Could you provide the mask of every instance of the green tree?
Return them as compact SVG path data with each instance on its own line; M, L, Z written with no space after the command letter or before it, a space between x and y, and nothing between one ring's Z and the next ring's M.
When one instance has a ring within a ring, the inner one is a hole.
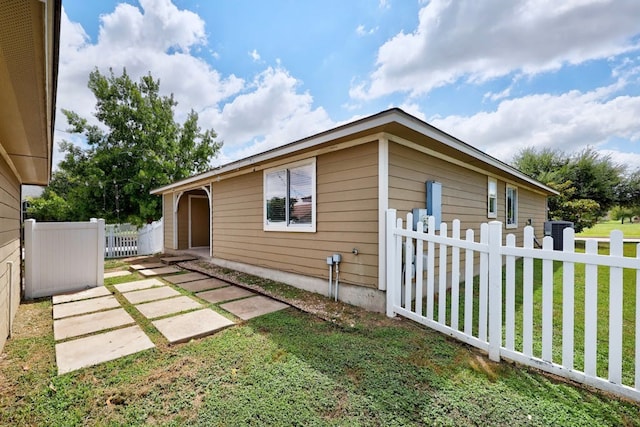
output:
M526 174L557 190L560 194L556 196L549 197L548 202L550 219L573 221L577 232L592 226L610 210L618 201L618 190L624 170L622 166L614 164L610 157L601 155L592 148L588 148L574 155L570 156L558 150L528 148L520 151L512 161L513 165Z
M38 221L66 221L70 219L69 204L52 190L46 189L44 195L36 198L30 197L27 198L28 205L27 212L27 216Z
M161 198L149 194L150 190L207 170L211 159L217 155L223 143L215 141L216 134L212 129L202 130L198 124L198 114L192 109L182 125L174 120L174 107L178 104L172 96L160 96L160 80L154 80L150 74L142 77L139 82L133 82L124 69L122 75L116 76L111 69L108 75L103 75L96 69L90 74L88 86L97 99L95 116L102 125L94 125L76 112L63 110L70 126L70 133L82 135L86 140L87 148L82 148L65 141L61 146L64 156L52 178L50 186L54 191L43 196L47 197L54 193L67 200L72 220L86 220L92 217L103 217L109 222L131 222L139 224L160 218L162 203Z

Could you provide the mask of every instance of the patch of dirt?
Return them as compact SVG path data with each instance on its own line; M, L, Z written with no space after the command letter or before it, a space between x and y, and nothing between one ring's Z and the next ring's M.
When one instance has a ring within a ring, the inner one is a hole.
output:
M12 327L12 337L21 339L28 338L44 337L51 333L53 325L52 314L52 307L49 303L46 311L42 309L42 305L48 303L43 300L30 301L22 302L19 309L16 314Z

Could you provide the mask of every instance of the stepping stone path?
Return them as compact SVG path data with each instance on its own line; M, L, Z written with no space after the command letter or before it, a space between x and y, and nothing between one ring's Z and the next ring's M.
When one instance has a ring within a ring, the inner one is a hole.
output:
M281 310L290 307L286 304L261 295L251 297L234 301L220 305L221 308L232 313L241 319L246 320L266 314Z
M195 272L177 275L164 278L165 280L173 284L179 284L199 280L206 279L210 277L201 273Z
M107 272L104 274L104 278L122 277L125 276L131 275L131 272L129 271L114 271L112 272Z
M225 328L235 323L218 313L210 309L204 309L195 311L177 316L170 317L152 322L155 327L164 335L171 344L183 342L209 335L215 331Z
M172 266L157 266L136 260L139 273L144 276L171 275L162 278L190 292L197 292L194 298L181 293L156 278L151 278L117 284L112 287L156 327L171 345L210 335L235 323L205 305L202 301L217 304L224 303L218 306L244 320L286 308L288 305L220 280L195 272L176 274L182 270ZM72 294L53 296L54 335L58 373L62 374L108 361L151 348L155 345L106 287L96 287ZM163 257L164 262L176 262L194 259L190 257Z
M185 256L175 256L165 257L161 258L161 261L166 264L174 264L179 262L183 262L190 261L198 259L197 257L188 255L183 255Z
M138 272L145 277L173 274L180 272L181 270L175 267L171 266L167 266L163 267L156 268L139 270Z
M230 286L222 288L216 289L198 293L196 295L201 298L209 302L214 303L218 303L256 295L258 295L243 288L235 286Z
M155 269L165 267L167 265L161 262L155 262L153 263L133 264L129 266L130 269L138 271L139 270L151 269Z
M180 287L187 290L191 292L197 292L223 287L229 286L229 283L213 278L209 278L207 279L194 281L180 284Z

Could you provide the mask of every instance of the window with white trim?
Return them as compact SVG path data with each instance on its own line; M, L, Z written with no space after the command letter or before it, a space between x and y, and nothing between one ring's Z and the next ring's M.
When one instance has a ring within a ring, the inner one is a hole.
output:
M517 187L508 185L506 187L506 228L517 228L518 204L518 198Z
M488 199L487 202L487 218L497 218L498 209L497 208L497 180L494 178L488 177L487 192Z
M316 232L316 163L315 158L295 163L264 171L264 231L273 231Z

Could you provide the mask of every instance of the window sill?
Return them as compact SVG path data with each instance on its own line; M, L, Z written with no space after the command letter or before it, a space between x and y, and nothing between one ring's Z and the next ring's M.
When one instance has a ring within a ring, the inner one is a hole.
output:
M263 227L263 231L268 232L282 232L305 233L316 233L316 228L314 224L314 226L302 227L288 226L290 227L284 226L265 226Z

